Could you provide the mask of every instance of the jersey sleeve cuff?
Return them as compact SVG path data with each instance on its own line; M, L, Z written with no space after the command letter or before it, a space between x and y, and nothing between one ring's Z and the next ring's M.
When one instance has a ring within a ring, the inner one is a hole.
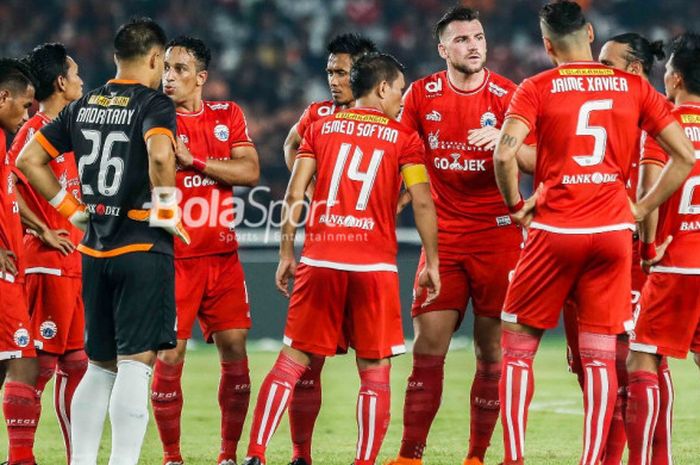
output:
M648 135L654 138L671 124L678 121L670 113L666 118L662 119L656 127L651 131L647 131Z
M177 146L176 141L172 132L170 129L161 127L155 127L148 130L144 135L144 141L147 141L151 136L156 135L165 135L170 138L174 146Z
M662 168L665 167L665 162L661 160L657 159L644 158L640 161L640 165L654 165L662 167Z
M59 156L59 152L43 134L40 130L35 135L36 140L49 155L53 159Z
M245 140L242 141L234 142L231 144L231 148L242 147L253 147L255 146L253 142Z
M316 158L314 154L311 152L298 152L295 158Z
M510 113L506 115L505 119L512 118L517 119L524 123L528 128L531 132L533 129L533 124L525 117L521 115L514 113ZM527 145L533 145L531 144L535 142L530 142L532 143Z

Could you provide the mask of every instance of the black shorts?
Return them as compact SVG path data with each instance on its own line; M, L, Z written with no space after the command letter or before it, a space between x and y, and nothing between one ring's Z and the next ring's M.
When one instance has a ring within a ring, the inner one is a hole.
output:
M176 318L174 280L174 261L172 256L158 253L134 252L108 258L98 258L82 255L83 275L83 295L86 318L86 352L91 360L108 361L116 359L118 355L128 355L174 348L176 344Z

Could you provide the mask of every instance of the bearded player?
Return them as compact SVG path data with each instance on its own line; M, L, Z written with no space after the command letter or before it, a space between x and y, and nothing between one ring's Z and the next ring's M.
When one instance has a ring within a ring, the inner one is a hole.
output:
M661 41L651 42L637 33L624 33L609 39L603 46L599 55L599 61L604 64L630 73L642 76L648 80L655 61L664 57L663 45ZM620 465L626 442L624 417L627 395L627 378L626 361L629 350L629 343L627 333L618 335L616 353L616 372L618 380L618 388L617 399L609 433L605 444L602 465ZM670 444L670 414L673 404L673 388L670 370L664 359L659 371L663 412L669 412L668 417L664 416L654 438L654 451L660 458L667 457ZM578 348L578 323L576 317L576 308L572 300L568 299L564 307L564 322L567 338L569 366L578 379L579 385L583 388L584 373ZM634 314L638 313L639 301L646 276L642 269L639 253L638 233L634 232L633 253L631 274L632 278L631 304ZM641 131L638 147L640 156L661 150L654 140ZM627 189L630 198L636 199L639 168L639 160L633 159ZM671 465L664 460L659 460L653 465Z
M418 132L426 148L428 169L439 222L440 275L443 289L436 301L426 306L423 297L414 298L412 313L415 332L413 351L413 369L407 384L403 420L403 435L399 456L391 463L417 465L421 463L430 427L439 407L442 394L444 364L453 332L460 327L470 300L475 314L473 330L476 360L476 370L470 394L471 413L469 448L464 463L471 465L482 464L499 414L498 385L501 371L500 314L508 283L508 274L514 268L520 253L522 231L510 218L494 180L492 154L507 108L516 86L509 80L484 67L487 51L485 34L477 11L459 6L448 11L435 26L439 54L446 61L447 69L413 82L405 96L401 121ZM422 254L418 272L423 268L425 258Z
M663 97L643 78L593 62L591 46L594 31L575 2L561 1L544 6L539 14L545 49L557 67L522 82L512 100L494 156L497 182L514 220L531 228L509 287L502 314L503 375L499 387L506 465L523 464L527 414L534 390L533 362L543 331L556 327L565 298L573 295L579 326L579 345L584 374L584 442L580 465L595 465L599 462L615 404L617 389L615 367L616 337L632 317L629 301L631 286L632 231L636 220L640 220L670 196L682 183L694 163L692 145L668 111ZM638 126L668 149L672 160L654 187L634 207L631 213L625 185L639 138ZM536 128L538 153L535 178L541 183L535 195L526 201L519 195L516 153L526 136Z
M646 268L651 267L651 273L643 289L640 304L640 312L634 335L631 339L628 363L629 377L629 395L626 419L627 433L629 440L629 465L673 464L670 444L671 412L662 405L664 379L657 375L665 357L685 358L689 350L695 353L696 363L700 358L700 261L697 253L700 247L700 196L697 187L700 183L700 34L685 33L673 41L664 79L666 95L676 105L673 114L693 143L695 151L695 163L691 173L677 192L653 214L647 216L641 230L641 253ZM640 175L640 195L644 195L658 180L666 168L668 157L661 151L644 153ZM659 428L667 428L669 446L659 452L656 437Z
M261 386L252 424L246 465L264 464L266 448L288 404L291 391L311 362L311 356L331 356L350 347L354 347L361 382L357 405L358 437L354 465L374 465L389 423L390 413L390 358L405 351L402 331L396 258L395 214L402 177L412 195L417 227L426 250L426 267L421 274L420 284L430 289L428 303L439 293L436 218L425 167L423 145L415 132L394 121L401 109L401 94L404 88L403 67L391 56L384 54L367 54L353 65L350 79L357 107L320 119L308 129L298 153L285 199L285 215L276 281L278 289L287 296L290 277L294 279L282 352ZM304 247L298 268L294 253L294 237L301 213L304 194L314 174L317 178L316 190L309 210Z
M358 34L349 33L336 36L327 44L328 57L326 69L331 100L315 102L308 106L297 123L291 128L284 144L285 161L291 172L304 133L313 122L343 109L350 108L354 103L350 82L350 71L353 64L357 59L367 53L376 52L376 46L372 41ZM313 357L309 368L303 375L293 391L289 407L289 419L293 453L290 465L312 465L311 445L313 431L322 401L321 380L320 376L325 357ZM311 195L313 188L313 181L307 193Z
M238 246L233 228L233 186L255 186L259 177L258 154L248 134L245 118L239 106L229 101L203 101L202 94L207 78L211 54L205 43L197 38L182 36L171 41L167 46L163 79L163 90L176 104L178 133L176 155L178 163L177 186L182 195L183 223L191 238L190 246L175 245L175 256L177 325L177 348L160 352L155 367L152 391L152 404L164 451L164 463L172 465L184 463L180 449L180 430L183 401L181 383L187 341L190 337L194 320L198 318L206 341L216 345L221 363L221 375L218 396L221 413L221 448L216 464L227 465L236 463L236 449L249 404L250 383L245 344L251 318L243 269L237 253Z

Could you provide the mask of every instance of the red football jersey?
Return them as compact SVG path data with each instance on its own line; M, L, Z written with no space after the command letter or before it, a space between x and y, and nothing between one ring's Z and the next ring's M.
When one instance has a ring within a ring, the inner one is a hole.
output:
M356 108L339 112L314 123L307 132L296 157L314 157L317 163L316 184L313 200L307 215L305 240L301 262L311 266L318 266L351 271L396 271L397 244L395 231L396 209L402 181L400 169L405 164L424 164L424 149L418 134L377 110L365 108Z
M183 196L180 201L183 223L191 238L191 243L188 247L180 241L175 241L175 258L183 258L236 252L238 246L234 230L235 222L233 188L221 185L214 180L193 169L178 169L176 179L177 186ZM177 112L177 134L193 155L206 159L226 160L231 158L231 150L235 147L254 145L248 134L246 119L240 107L232 101L215 102L203 101L201 109L194 113Z
M426 77L412 83L405 95L401 122L417 131L425 144L427 156L426 163L430 175L432 191L437 210L439 229L439 244L441 253L462 252L474 248L491 248L500 242L522 239L519 228L513 224L495 181L492 155L493 151L471 145L467 139L469 130L489 126L500 127L516 86L509 80L486 69L484 81L479 88L469 92L460 91L451 84L445 70ZM474 233L483 233L477 239Z
M320 119L334 114L343 108L337 106L331 99L326 101L316 102L311 103L304 111L297 124L297 133L303 138L307 129L309 128L312 123Z
M671 112L682 126L687 136L694 143L696 163L689 176L684 183L659 209L659 218L656 242L661 244L670 234L674 238L666 250L665 255L653 271L683 274L700 274L700 217L700 102L679 105ZM657 145L655 150L645 153L641 164L656 164L663 167L668 159L668 155Z
M67 256L45 244L33 234L24 234L25 256L25 273L39 273L59 276L76 277L81 277L81 260L80 253L76 251ZM35 213L50 229L63 229L69 232L69 240L77 246L83 238L83 232L77 229L54 208L20 176L17 188L31 211ZM77 198L81 199L81 189L78 171L73 151L58 156L51 161L49 165L62 186ZM21 150L31 139L37 131L51 121L43 112L38 112L26 122L17 133L8 154L13 166Z
M15 194L15 188L12 175L13 171L6 149L6 137L4 131L0 129L0 248L11 251L15 254L14 261L18 271L18 275L14 276L0 273L0 278L10 282L24 283L24 263L22 239L23 234L18 205Z
M525 80L516 91L506 116L521 119L531 130L536 129L538 151L535 174L535 184L544 183L544 190L537 203L532 227L565 234L594 233L634 228L634 221L627 201L626 182L629 177L632 160L638 156L639 126L653 138L673 120L663 97L643 78L593 62L577 62L563 65Z

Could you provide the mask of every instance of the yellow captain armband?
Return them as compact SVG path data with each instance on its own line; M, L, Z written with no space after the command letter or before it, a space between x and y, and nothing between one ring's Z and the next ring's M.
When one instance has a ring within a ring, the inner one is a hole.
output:
M426 167L422 164L414 164L412 165L406 166L401 169L402 176L404 180L405 184L407 188L417 184L424 183L429 183L429 179Z

